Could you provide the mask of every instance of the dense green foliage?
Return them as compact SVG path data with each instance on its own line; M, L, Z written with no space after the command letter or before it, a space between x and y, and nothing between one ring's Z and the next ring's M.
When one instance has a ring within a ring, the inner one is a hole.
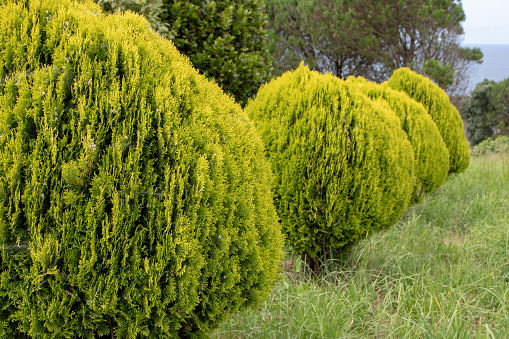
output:
M391 112L378 102L371 102L363 93L352 90L340 79L329 74L320 74L302 65L295 71L289 72L263 86L255 99L248 103L245 110L255 122L262 136L275 175L274 188L276 204L287 241L295 251L317 260L326 248L343 250L367 235L390 226L406 211L415 181L414 170L414 152L405 132L401 128L399 119Z
M469 141L471 146L477 145L477 144L493 135L493 130L491 125L487 119L493 110L490 100L490 95L489 93L495 82L485 79L485 80L477 84L475 88L471 93L470 98L462 104L459 111L462 117L467 123L467 130L469 133Z
M222 87L224 91L233 95L239 104L244 105L248 99L255 95L260 85L270 78L272 59L266 48L266 33L265 29L266 15L262 9L264 0L216 0L212 1L194 0L183 1L179 0L95 0L102 4L103 9L114 12L128 9L136 11L147 16L153 27L165 37L172 41L179 51L187 56L195 67L208 78L214 80Z
M490 137L509 136L509 78L497 83L486 79L476 85L475 89L471 92L470 96L460 107L460 113L467 123L467 128L470 134L469 139L471 146L476 145Z
M416 186L414 192L414 199L419 200L425 192L431 192L445 182L449 171L449 156L447 148L436 125L422 105L411 99L404 93L391 89L386 83L379 85L365 80L359 77L349 77L346 82L348 85L352 86L368 95L372 100L382 99L387 102L391 109L398 117L401 123L401 127L407 134L408 138L414 149L415 161Z
M483 55L479 48L465 48L460 46L463 33L461 23L466 19L460 0L266 0L266 7L269 23L269 48L275 59L276 74L296 68L302 59L313 69L322 72L328 71L339 77L362 76L369 80L376 81L386 80L391 70L403 67L409 67L430 77L450 94L455 95L465 89L464 85L468 83L467 72L472 65L481 60Z
M509 136L509 78L508 78L493 85L489 92L489 99L492 106L492 110L488 117L488 121L493 127L494 132L494 136Z
M478 156L495 154L502 153L509 153L509 137L505 136L500 136L496 138L489 137L473 147L472 148L471 152L473 156Z
M469 144L465 137L463 122L456 108L450 102L449 98L445 92L427 78L414 72L407 68L402 68L395 71L388 82L389 87L402 91L424 106L433 120L436 124L441 135L447 146L449 153L449 160L450 172L459 172L463 171L468 167L470 159L469 148Z
M423 62L422 66L421 73L427 76L440 86L443 87L447 87L454 84L454 69L452 69L451 65L443 64L438 60L434 59L430 59Z
M255 304L267 296L279 274L282 239L270 189L271 176L269 163L264 158L262 142L254 126L239 106L216 85L199 74L171 43L154 33L146 20L135 14L104 16L97 5L90 2L79 3L68 0L31 0L22 2L4 1L0 8L0 253L0 337L69 338L129 337L174 338L194 337L215 326L230 313Z

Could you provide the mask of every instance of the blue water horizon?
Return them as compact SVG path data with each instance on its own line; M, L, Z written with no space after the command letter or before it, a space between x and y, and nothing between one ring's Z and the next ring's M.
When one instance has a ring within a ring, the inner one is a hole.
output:
M471 74L470 83L470 90L474 89L477 84L485 79L492 80L498 82L509 78L509 44L465 44L465 47L479 47L484 55L482 64L474 66Z

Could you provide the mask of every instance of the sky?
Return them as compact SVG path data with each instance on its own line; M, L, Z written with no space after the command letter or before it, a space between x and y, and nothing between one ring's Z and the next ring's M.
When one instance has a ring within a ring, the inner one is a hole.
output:
M463 45L480 44L509 44L509 0L462 0L464 11L466 15L466 21L462 23L465 33Z

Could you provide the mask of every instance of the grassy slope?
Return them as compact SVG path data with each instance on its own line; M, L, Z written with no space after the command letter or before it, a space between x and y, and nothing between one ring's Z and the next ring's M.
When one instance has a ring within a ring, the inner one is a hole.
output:
M296 273L286 273L267 301L257 310L250 310L232 315L229 321L210 336L214 338L509 338L509 155L475 157L466 172L451 176L440 189L427 197L424 203L414 206L398 224L388 231L371 237L358 246L348 262L338 268L338 262L331 260L327 263L326 276L314 281L303 271Z

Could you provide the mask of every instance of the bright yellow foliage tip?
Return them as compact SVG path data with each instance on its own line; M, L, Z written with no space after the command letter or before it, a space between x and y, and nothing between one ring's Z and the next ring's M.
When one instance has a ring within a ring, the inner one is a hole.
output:
M465 135L463 122L456 108L451 104L448 96L440 87L432 83L430 79L418 74L407 68L402 68L395 71L393 75L388 82L388 86L396 90L404 92L413 99L424 106L436 124L447 146L449 153L449 172L462 172L468 167L470 160L469 145Z
M415 182L414 169L414 151L396 116L377 103L373 103L363 94L347 86L344 81L329 74L325 75L312 71L302 64L297 70L283 74L261 88L256 98L248 103L245 110L256 123L262 136L275 175L274 190L278 210L287 240L296 251L316 259L328 248L344 250L369 234L389 227L396 222L407 209Z

